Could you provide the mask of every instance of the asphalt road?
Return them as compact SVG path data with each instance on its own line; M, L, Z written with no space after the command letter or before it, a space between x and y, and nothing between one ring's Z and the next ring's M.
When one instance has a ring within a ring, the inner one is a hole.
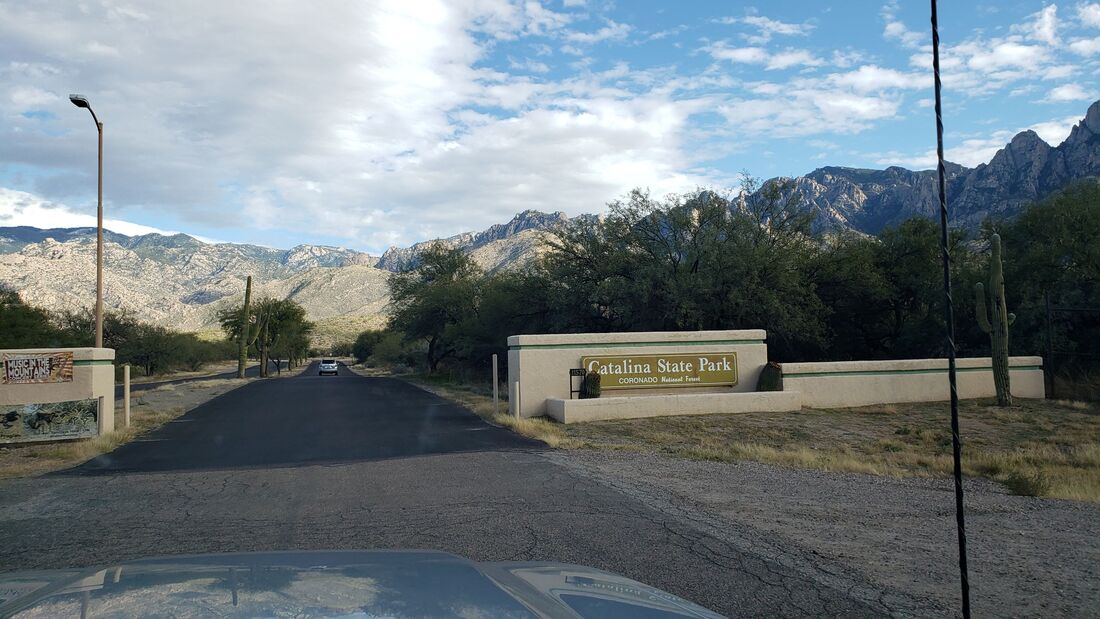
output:
M485 561L528 560L576 563L613 571L667 590L731 616L873 616L889 613L889 595L858 596L793 567L781 557L762 556L740 542L744 534L727 535L673 502L651 500L583 474L577 467L562 463L564 455L486 423L464 409L397 379L360 377L343 370L338 377L318 377L314 366L295 378L253 382L202 405L142 439L71 470L39 478L0 482L0 571L85 566L152 555L260 550L371 548L437 549Z

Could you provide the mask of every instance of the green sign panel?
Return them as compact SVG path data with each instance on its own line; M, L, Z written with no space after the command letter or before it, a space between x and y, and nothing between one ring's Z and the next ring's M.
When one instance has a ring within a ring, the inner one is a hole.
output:
M736 353L703 353L639 355L603 355L581 357L581 365L587 371L595 371L601 375L601 390L626 389L732 386L738 383Z

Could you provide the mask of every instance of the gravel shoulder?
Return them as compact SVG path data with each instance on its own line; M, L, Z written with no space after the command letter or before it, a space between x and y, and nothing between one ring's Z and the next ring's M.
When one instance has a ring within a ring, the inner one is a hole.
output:
M734 463L674 459L656 454L624 451L569 450L553 452L549 457L574 471L654 505L674 506L682 515L717 537L736 538L737 546L769 558L867 602L882 604L897 616L944 616L960 608L952 486L948 480L910 479L793 469L747 461ZM972 602L975 616L1094 616L1100 606L1100 588L1095 587L1100 566L1100 505L1009 495L996 483L972 479L965 484Z

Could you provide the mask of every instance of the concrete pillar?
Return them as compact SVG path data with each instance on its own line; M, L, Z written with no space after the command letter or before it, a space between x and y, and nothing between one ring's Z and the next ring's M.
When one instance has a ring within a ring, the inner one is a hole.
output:
M520 392L520 384L517 380L514 384L514 414L517 418L521 416L520 413L522 409L521 407Z
M131 368L130 364L124 364L123 369L123 406L124 426L128 428L130 425L130 407L131 403L130 396L130 368Z
M498 400L499 402L499 390L498 367L498 354L492 354L492 370L493 392L493 411L494 415L499 414Z

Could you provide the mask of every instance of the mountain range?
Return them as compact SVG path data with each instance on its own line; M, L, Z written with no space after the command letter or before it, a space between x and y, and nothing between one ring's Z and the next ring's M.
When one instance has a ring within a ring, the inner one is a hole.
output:
M245 275L254 275L257 294L296 299L319 326L318 345L324 345L383 322L388 298L385 280L390 273L415 267L418 252L432 241L464 250L486 271L521 268L536 259L542 248L541 233L569 220L565 214L526 210L505 224L400 248L392 247L378 257L349 249L305 244L286 250L236 243L207 243L184 234L131 236L105 231L105 303L108 308L129 310L140 318L179 329L200 331L213 328L215 311L241 299ZM1082 179L1100 177L1100 103L1096 101L1062 144L1051 147L1032 131L1020 132L987 163L971 168L948 162L947 194L953 226L975 228L987 217L1011 217L1026 205ZM829 166L791 180L804 201L818 210L818 225L829 229L851 229L872 235L914 216L934 217L938 211L936 170L913 171L898 167L876 170ZM88 305L94 294L95 228L42 229L27 227L0 227L0 285L18 291L27 302L54 310L66 310Z

